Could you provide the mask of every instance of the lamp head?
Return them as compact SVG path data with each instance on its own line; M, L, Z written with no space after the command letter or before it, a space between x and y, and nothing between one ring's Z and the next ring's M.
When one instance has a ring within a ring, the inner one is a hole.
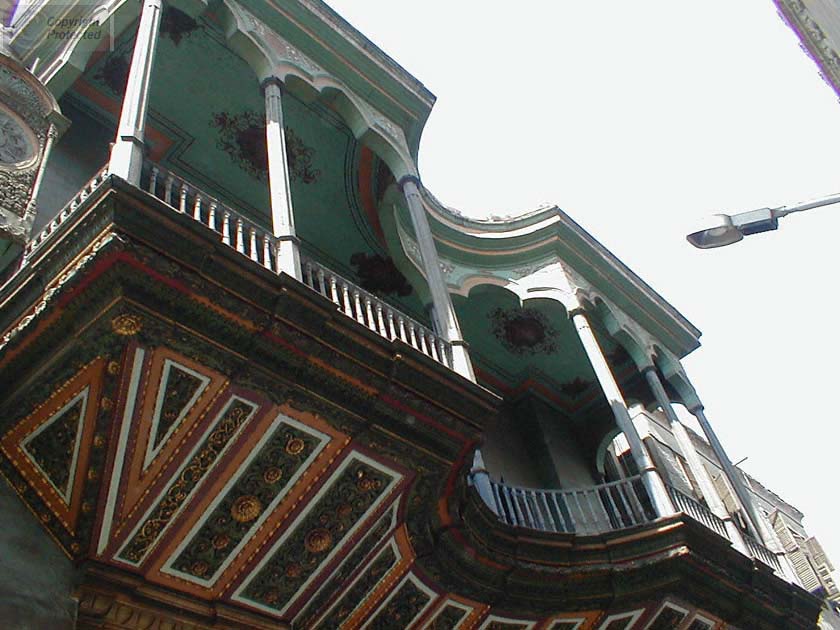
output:
M733 223L731 216L724 214L716 214L704 223L707 227L688 234L686 238L690 244L701 249L707 249L725 246L735 243L743 239L743 233Z

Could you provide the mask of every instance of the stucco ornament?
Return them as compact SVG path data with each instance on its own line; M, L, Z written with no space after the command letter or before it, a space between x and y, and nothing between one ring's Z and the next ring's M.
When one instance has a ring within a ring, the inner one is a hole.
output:
M34 200L36 196L41 172L59 128L64 129L66 122L60 114L55 100L46 88L27 70L12 58L0 54L0 238L10 239L24 245L29 236L35 213Z

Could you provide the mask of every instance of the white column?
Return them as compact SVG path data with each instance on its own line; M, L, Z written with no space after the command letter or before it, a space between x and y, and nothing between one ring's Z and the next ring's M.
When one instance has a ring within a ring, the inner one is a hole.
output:
M263 82L266 113L266 135L270 202L273 234L275 238L277 269L297 279L302 280L299 246L299 240L295 234L294 215L291 195L282 107L282 82L275 76Z
M624 434L629 444L631 453L640 472L645 486L658 516L668 516L676 513L664 484L629 415L626 403L600 346L590 326L586 315L581 307L570 312L571 318L604 394L612 410L618 427Z
M140 184L144 147L144 136L153 64L158 37L161 15L162 0L143 0L141 14L115 143L112 149L108 171L136 185Z
M685 458L694 477L698 483L709 508L715 516L724 521L728 536L736 549L746 554L747 549L740 531L732 520L715 488L714 484L693 443L686 429L677 416L666 393L663 385L653 365L648 365L642 370L658 404L667 418L681 455Z
M475 383L475 378L466 343L463 339L452 302L441 270L437 252L420 193L418 179L413 176L405 176L399 181L406 199L421 256L421 261L431 295L439 332L452 346L453 370Z

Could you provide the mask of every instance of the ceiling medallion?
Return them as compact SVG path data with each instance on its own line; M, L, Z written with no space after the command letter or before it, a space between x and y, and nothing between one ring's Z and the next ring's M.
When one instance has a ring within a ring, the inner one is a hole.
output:
M311 553L321 553L332 547L332 537L329 531L323 528L318 528L309 532L306 537L304 543L306 549Z
M533 309L523 308L507 309L495 308L489 315L492 333L501 344L510 352L517 355L551 354L557 351L557 332L543 313Z
M261 503L258 498L252 495L247 495L237 498L231 507L231 515L235 521L242 523L246 523L255 519L261 513L263 508Z

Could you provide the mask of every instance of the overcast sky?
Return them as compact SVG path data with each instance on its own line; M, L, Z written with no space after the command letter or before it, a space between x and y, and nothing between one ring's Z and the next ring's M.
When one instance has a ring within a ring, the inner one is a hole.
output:
M782 219L779 231L751 237L725 249L699 251L688 245L683 236L706 214L784 205L840 192L837 152L840 145L840 104L769 0L528 1L510 3L464 0L327 0L331 6L426 85L439 98L424 132L418 161L423 182L443 202L473 216L524 212L543 202L556 203L625 262L703 331L703 346L683 361L733 462L748 456L743 468L806 514L805 525L840 565L837 470L840 424L833 394L840 392L836 359L840 359L836 307L840 205Z

